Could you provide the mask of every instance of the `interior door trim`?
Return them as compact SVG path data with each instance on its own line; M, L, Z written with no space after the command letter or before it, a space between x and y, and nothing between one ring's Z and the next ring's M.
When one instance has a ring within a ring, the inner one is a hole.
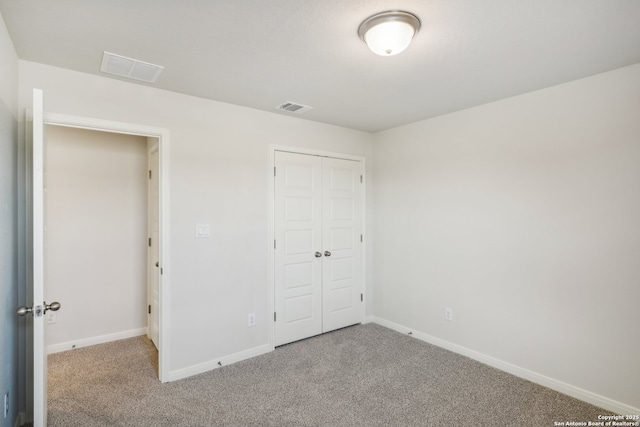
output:
M275 251L273 245L275 238L275 229L274 225L275 215L274 197L275 197L274 173L275 163L275 152L278 151L300 154L334 158L361 162L362 166L363 181L362 194L362 229L367 231L366 216L366 182L366 166L365 157L356 155L304 148L271 144L268 151L268 169L267 171L268 193L268 289L269 309L267 318L271 318L275 310L275 282L274 273ZM366 274L366 239L362 249L362 255L361 272L363 293L366 293L366 283L367 279ZM268 330L268 344L271 349L275 349L275 322L271 321ZM365 322L366 316L366 295L365 295L362 312L362 321Z
M170 344L171 340L170 331L170 277L171 271L169 238L170 234L170 178L169 173L170 133L168 129L128 123L54 113L44 112L44 125L62 126L92 130L157 138L159 142L159 187L160 223L159 256L162 272L160 276L159 293L159 325L160 329L158 354L159 360L158 374L160 382L168 382L170 378Z

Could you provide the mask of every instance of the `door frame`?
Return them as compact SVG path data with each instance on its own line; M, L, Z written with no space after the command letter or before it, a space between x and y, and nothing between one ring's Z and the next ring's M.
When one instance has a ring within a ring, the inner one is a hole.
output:
M274 144L270 144L268 152L269 159L268 162L269 166L267 172L268 180L268 287L269 309L267 316L269 324L268 333L268 342L270 347L275 349L275 322L270 320L275 310L275 270L274 266L275 258L275 250L274 246L275 236L275 184L274 180L275 158L276 151L288 152L291 153L348 160L353 160L361 162L363 179L362 188L362 225L363 235L366 235L366 186L367 182L365 157L361 156L342 153ZM366 316L366 239L361 248L361 261L362 292L365 296L363 303L362 314L362 321L364 324Z
M170 133L168 129L128 123L54 113L44 112L44 125L50 125L77 128L97 131L157 138L159 146L159 211L160 219L159 254L161 272L159 279L159 318L158 377L161 383L169 382L170 377L170 344L171 340L170 329L170 247L169 243L170 235L170 180L169 173Z

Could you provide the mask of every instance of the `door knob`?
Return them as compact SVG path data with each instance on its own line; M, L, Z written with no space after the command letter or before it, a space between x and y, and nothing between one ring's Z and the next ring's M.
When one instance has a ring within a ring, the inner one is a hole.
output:
M325 250L324 255L327 257L331 256L331 252L327 251L326 252Z
M17 309L17 315L20 316L24 316L27 314L32 312L32 307L30 307L22 306Z
M46 301L45 304L44 313L45 313L49 310L53 311L57 311L61 308L61 304L58 302L54 302L50 304L46 304Z
M159 262L156 262L155 265L157 267L159 267Z
M321 257L322 255L322 253L320 252L315 252L315 257Z
M54 302L50 304L46 304L46 301L44 304L44 310L40 310L42 309L41 305L35 308L40 311L36 312L36 317L40 317L41 315L45 313L49 310L53 311L57 311L61 308L61 304L58 302ZM33 313L33 307L22 306L17 309L17 315L24 316L30 313Z

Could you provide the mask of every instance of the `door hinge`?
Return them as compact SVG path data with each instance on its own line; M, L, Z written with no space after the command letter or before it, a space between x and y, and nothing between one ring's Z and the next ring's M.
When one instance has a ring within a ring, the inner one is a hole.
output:
M276 321L277 315L276 317L276 312L274 312L274 322Z
M148 314L151 314L151 305L148 305Z
M276 175L276 168L274 165L274 178Z
M363 236L361 233L360 237L360 241L363 242Z
M160 268L160 273L162 276L163 272L163 268Z
M148 246L151 247L152 245L152 238L149 237L148 240Z
M363 293L361 293L361 302L363 302Z
M148 172L149 179L152 179L152 172L150 169Z
M360 175L360 182L363 183L363 175Z
M276 249L276 241L274 238L274 249Z

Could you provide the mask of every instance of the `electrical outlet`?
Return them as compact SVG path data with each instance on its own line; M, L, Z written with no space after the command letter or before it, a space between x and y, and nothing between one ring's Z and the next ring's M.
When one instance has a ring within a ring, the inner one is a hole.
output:
M57 322L57 314L55 311L49 310L47 314L46 315L47 319L47 323L52 324Z
M6 418L8 416L9 412L9 392L6 392L4 395L4 418Z
M248 327L252 327L256 325L256 317L255 313L251 313L249 314L248 315Z
M453 311L452 309L447 307L446 309L445 307L445 320L448 321L453 321Z

